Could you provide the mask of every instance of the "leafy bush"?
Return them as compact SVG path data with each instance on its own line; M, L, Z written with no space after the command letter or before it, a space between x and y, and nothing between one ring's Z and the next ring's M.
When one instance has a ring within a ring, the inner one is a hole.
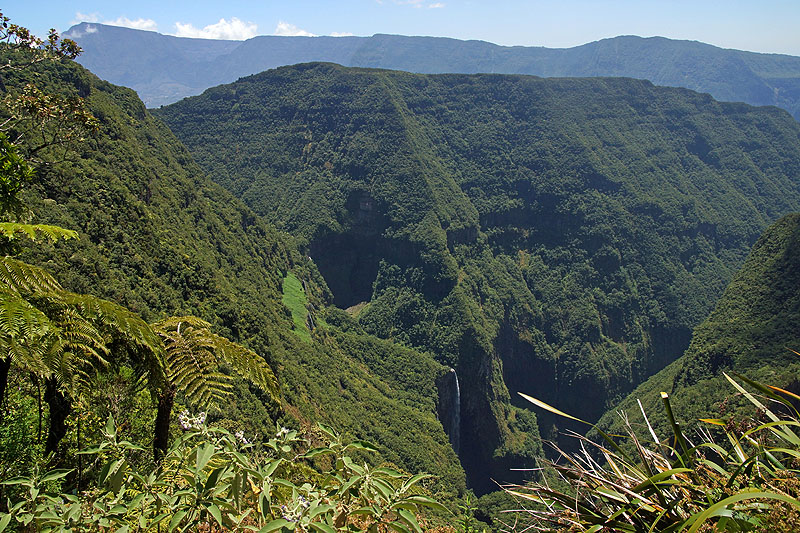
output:
M508 491L524 501L538 504L528 510L529 521L523 529L533 526L545 530L637 532L718 531L796 531L800 524L800 461L799 413L796 406L800 396L776 387L766 386L740 375L739 379L762 394L760 399L729 376L724 375L736 390L757 408L756 414L745 420L702 419L713 429L702 431L699 444L692 444L674 417L668 395L662 392L664 408L673 430L671 441L660 440L642 411L652 443L643 442L637 436L629 421L625 420L628 440L622 445L594 426L604 441L600 444L579 435L580 451L571 454L556 447L560 460L549 464L550 479L527 486L508 487ZM529 401L556 414L576 419L536 399L526 396Z
M275 435L263 444L250 443L241 431L233 434L223 429L206 426L204 412L194 418L185 413L179 419L184 431L155 469L140 471L129 458L142 448L122 438L112 417L108 420L99 446L79 452L93 459L97 475L97 487L76 495L52 490L53 484L70 475L71 471L61 469L3 481L14 495L8 502L8 513L0 513L0 532L13 525L24 531L50 532L75 530L152 531L214 531L218 530L271 532L310 531L327 533L338 531L373 531L422 532L415 514L421 506L445 511L440 504L423 494L418 484L429 476L425 474L409 475L384 467L373 468L364 463L360 464L350 455L375 450L370 444L360 441L345 444L332 429L319 425L318 435L327 442L315 448L296 431L278 427Z

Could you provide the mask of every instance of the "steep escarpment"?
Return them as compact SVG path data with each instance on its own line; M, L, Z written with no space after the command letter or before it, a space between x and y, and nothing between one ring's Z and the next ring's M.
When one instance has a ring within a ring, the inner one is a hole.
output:
M615 427L619 422L616 412L623 409L634 421L641 417L636 400L641 400L650 421L663 434L668 434L669 426L661 405L660 392L668 392L680 423L693 429L699 418L713 418L733 411L743 403L722 374L735 372L752 379L796 392L800 387L796 377L800 366L800 357L795 352L800 343L800 213L785 216L768 228L755 244L741 269L736 274L708 318L695 329L689 348L683 356L640 386L625 400L602 419L602 425Z
M65 61L40 63L29 70L3 72L4 89L12 93L33 79L42 90L68 96L81 96L100 123L98 134L77 145L65 158L50 166L37 176L26 203L32 207L36 221L76 230L80 238L51 246L46 244L32 248L24 258L44 265L67 289L93 294L121 303L151 322L166 316L192 314L212 322L214 330L258 352L276 369L284 398L281 406L243 384L237 385L235 400L208 415L220 426L244 428L252 439L275 433L275 422L294 427L325 421L350 437L371 440L381 451L379 459L409 470L435 473L451 496L464 488L464 474L436 415L436 378L448 370L430 356L371 336L345 318L327 316L322 304L329 292L315 266L298 251L292 238L280 232L205 175L185 148L161 121L151 115L132 90L105 83L75 63Z
M519 389L593 421L642 381L678 357L687 347L693 327L706 317L753 242L769 223L800 206L800 126L781 110L715 102L710 96L629 79L553 79L492 75L423 75L307 64L267 71L157 111L212 177L276 225L294 234L329 282L335 302L344 308L363 300L356 320L365 331L435 354L439 362L456 369L460 385L460 457L473 487L490 490L488 478L509 479L508 465L525 466L540 451L536 435L555 436L555 422L543 414L539 421L514 398Z

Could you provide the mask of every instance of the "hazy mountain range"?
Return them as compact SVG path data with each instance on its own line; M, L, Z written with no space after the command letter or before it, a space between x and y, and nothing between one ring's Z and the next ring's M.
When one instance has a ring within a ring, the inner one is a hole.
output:
M725 49L694 41L682 41L656 37L620 36L566 49L554 49L541 47L501 46L486 42L433 37L414 37L376 34L370 37L305 37L259 36L243 41L233 41L181 38L145 31L92 23L80 23L64 33L75 40L85 49L78 61L102 78L135 89L148 107L164 105L201 92L210 87L279 66L312 61L334 62L346 66L383 68L422 73L493 73L526 74L548 77L583 77L608 76L647 79L658 85L676 86L709 93L719 100L745 102L754 105L775 105L786 109L796 118L800 117L800 58L786 55L764 54Z

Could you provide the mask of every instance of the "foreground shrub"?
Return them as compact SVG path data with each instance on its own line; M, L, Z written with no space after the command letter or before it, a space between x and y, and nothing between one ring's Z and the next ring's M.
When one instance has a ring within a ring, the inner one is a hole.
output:
M112 418L106 424L103 443L80 453L93 459L97 475L97 487L75 496L48 489L71 472L59 470L3 481L15 496L8 501L8 513L0 513L0 530L55 532L60 531L114 531L122 533L141 531L256 531L261 533L295 531L335 532L340 531L375 531L422 532L416 514L420 506L445 510L442 506L422 493L418 486L427 474L407 475L385 467L373 468L364 463L358 464L350 455L374 450L369 444L358 441L347 444L331 429L321 426L319 432L327 441L325 445L313 448L293 430L279 427L275 436L259 446L248 442L244 434L205 426L205 415L194 417L183 414L180 419L184 431L153 471L139 472L128 458L141 447L120 438Z
M528 486L511 486L506 489L522 501L531 503L526 524L509 526L515 530L610 532L785 531L800 531L800 482L798 476L800 453L800 416L794 405L800 397L787 391L738 377L761 395L760 399L726 374L732 386L755 406L757 414L744 424L718 419L703 419L714 431L703 431L700 444L692 444L675 420L667 393L662 393L663 404L673 431L672 438L666 442L659 439L642 410L651 442L641 442L626 418L627 440L621 444L595 426L602 442L598 443L579 435L580 451L569 453L557 448L559 460L547 464L545 480ZM556 414L578 420L534 398L523 395L529 401ZM715 443L714 432L724 438L725 445Z

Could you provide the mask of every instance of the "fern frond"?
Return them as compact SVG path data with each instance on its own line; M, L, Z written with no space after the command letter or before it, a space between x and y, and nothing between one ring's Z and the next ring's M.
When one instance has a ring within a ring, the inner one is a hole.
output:
M10 357L14 362L25 370L47 377L50 373L43 359L45 340L50 336L57 333L57 329L51 322L47 316L21 297L17 292L6 289L0 289L0 357L6 358Z
M60 239L70 239L78 237L78 233L74 231L57 226L41 224L26 224L11 222L0 222L0 234L10 239L18 238L22 236L26 236L33 241L43 238L54 242Z
M196 405L201 405L207 408L216 406L229 397L233 390L231 378L219 371L219 365L215 352L216 348L212 334L209 330L210 324L196 317L172 317L156 323L154 327L161 337L165 346L167 375L170 382L186 396L187 400Z
M63 390L74 396L91 387L92 379L98 369L108 365L107 357L109 353L105 343L105 339L101 332L89 321L73 308L63 307L50 318L58 326L60 331L59 335L53 337L45 356L45 363Z
M72 293L64 291L60 296L66 304L78 310L82 316L93 322L97 327L111 337L111 342L125 345L130 348L132 344L150 353L151 360L147 364L154 369L163 366L164 348L161 337L157 334L153 327L136 314L124 307L113 302L92 296Z
M183 392L189 401L196 404L213 405L222 401L232 392L232 378L219 370L221 364L229 365L241 376L249 380L269 394L277 401L279 397L279 387L274 373L264 359L254 352L210 331L210 323L193 316L168 317L152 325L164 342L166 351L167 373L170 382Z
M62 289L60 285L46 270L12 258L7 256L2 256L0 259L0 287L5 287L23 294L28 293L61 291Z
M248 380L270 395L274 401L278 402L280 398L280 391L277 378L272 369L263 357L245 347L231 341L224 337L211 333L215 338L217 355L239 375Z
M245 347L226 338L210 331L211 324L197 317L191 316L169 317L157 323L153 326L165 333L178 331L182 329L194 346L211 352L217 364L223 363L231 367L240 376L250 381L272 397L275 401L279 401L280 393L278 381L272 369L263 357ZM187 327L191 329L191 333L187 333Z

